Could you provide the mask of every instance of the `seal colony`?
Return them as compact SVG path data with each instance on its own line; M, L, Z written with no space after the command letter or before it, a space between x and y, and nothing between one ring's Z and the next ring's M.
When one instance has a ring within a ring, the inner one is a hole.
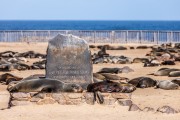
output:
M170 46L166 48L163 45L158 47L155 46L151 47L146 46L134 47L136 49L147 49L152 50L148 55L144 57L140 57L136 56L136 57L115 56L111 56L109 49L114 50L120 49L126 51L128 47L122 48L124 47L118 47L110 48L106 49L106 47L99 47L100 49L96 55L96 56L91 55L93 59L98 61L98 59L103 58L103 61L107 61L106 60L109 55L108 62L96 62L102 66L97 71L93 73L93 83L88 85L89 86L85 89L81 86L77 84L67 84L63 82L60 82L54 79L51 82L50 79L44 77L44 75L34 75L27 77L23 78L19 74L15 75L13 74L5 73L5 68L12 69L11 64L19 64L24 67L18 70L25 70L29 70L33 68L33 70L40 69L45 69L46 58L40 55L40 58L43 58L42 61L33 62L33 64L26 66L26 64L30 60L35 58L39 60L39 58L34 55L30 52L29 55L23 54L21 59L17 57L13 51L5 52L1 54L1 59L0 63L2 64L1 68L4 69L1 75L1 79L2 83L9 85L8 89L10 93L23 92L53 93L68 92L80 93L85 92L93 92L96 97L96 100L101 103L105 103L106 101L102 93L134 93L137 89L142 91L146 88L150 88L166 90L178 90L180 84L179 79L174 77L179 77L179 69L172 66L169 68L168 64L176 63L174 64L179 66L179 49L177 43L174 47ZM134 75L137 72L135 68L128 64L138 64L142 66L147 63L147 67L154 67L154 70L148 73L152 75L143 74L145 76L131 77L131 71ZM177 111L172 108L168 106L158 107L160 108L156 110L163 113L177 113ZM143 109L133 103L133 104L129 105L129 111L139 110L142 111L150 111L154 108L149 108L147 107ZM112 63L113 64L127 64L127 66L107 66ZM168 79L160 80L156 79L162 76L168 76ZM96 46L93 46L93 49L96 49ZM104 63L108 64L103 67ZM159 68L159 66L163 66L163 68ZM21 67L13 67L17 69ZM96 59L98 55L100 58ZM113 62L109 62L109 61L113 60ZM167 66L164 67L165 63ZM154 64L154 66L150 65Z

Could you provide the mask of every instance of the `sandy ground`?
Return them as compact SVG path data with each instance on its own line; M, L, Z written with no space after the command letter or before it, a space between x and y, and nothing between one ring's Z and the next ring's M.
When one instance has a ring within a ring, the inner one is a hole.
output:
M72 120L76 119L81 120L87 119L96 120L102 119L109 120L109 119L114 120L124 119L131 120L171 120L179 120L180 114L170 115L156 113L156 114L152 113L138 112L128 112L128 107L114 106L102 106L98 105L90 106L92 105L69 106L65 106L59 105L53 104L55 105L45 105L13 107L13 108L1 111L0 112L0 119L5 120L3 119L10 120L30 120L34 119L43 120L47 120L52 119L57 120L61 119L61 120L65 119ZM145 89L138 89L133 93L132 97L132 101L136 104L142 109L145 107L152 107L156 109L164 105L168 105L178 110L180 109L180 90L163 90L151 88ZM144 68L142 64L139 63L135 64L103 64L93 65L93 72L97 72L100 69L104 67L119 67L128 66L136 71L131 73L125 74L119 74L119 76L126 77L131 79L132 78L143 76L148 76L153 78L157 80L171 80L175 78L163 77L158 77L146 75L154 72L160 68L164 67L175 68L180 68L180 63L174 66L167 66ZM19 52L23 52L31 50L42 53L46 53L48 43L29 43L31 44L23 43L0 43L0 53L7 50L11 50ZM144 50L134 50L112 51L106 51L112 55L123 55L131 58L140 57L145 57L145 55L150 49ZM28 71L12 71L13 74L24 77L35 74L45 74L45 70L30 70ZM0 84L0 92L5 92L6 86ZM36 59L32 61L39 61L39 59ZM92 52L96 52L96 50L92 50ZM1 71L0 74L4 74ZM134 46L133 44L129 46ZM127 46L129 45L124 45Z

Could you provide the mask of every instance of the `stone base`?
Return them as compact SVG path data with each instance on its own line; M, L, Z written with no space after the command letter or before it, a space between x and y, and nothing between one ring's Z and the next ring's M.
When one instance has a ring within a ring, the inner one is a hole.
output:
M54 104L56 103L62 105L73 105L88 104L93 105L98 102L95 101L94 94L92 93L25 93L19 92L17 93L11 93L10 95L11 97L10 106L15 106L30 105L35 104L39 105L48 104ZM104 98L104 105L112 105L119 101L121 99L131 99L131 94L117 93L102 93L102 95Z
M0 92L0 110L2 110L8 108L9 106L10 95L8 91L2 91L4 92Z

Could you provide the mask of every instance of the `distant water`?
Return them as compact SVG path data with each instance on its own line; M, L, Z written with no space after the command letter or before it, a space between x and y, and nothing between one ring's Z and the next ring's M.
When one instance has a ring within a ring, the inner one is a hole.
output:
M180 21L0 21L0 30L171 30L175 31L180 30Z

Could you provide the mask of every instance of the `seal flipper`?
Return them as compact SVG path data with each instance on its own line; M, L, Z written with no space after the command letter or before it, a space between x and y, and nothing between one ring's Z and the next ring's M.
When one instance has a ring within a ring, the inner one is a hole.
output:
M97 91L96 93L95 91L95 98L98 98L94 100L98 100L99 103L102 104L104 103L104 99L102 95L101 96L101 92Z

